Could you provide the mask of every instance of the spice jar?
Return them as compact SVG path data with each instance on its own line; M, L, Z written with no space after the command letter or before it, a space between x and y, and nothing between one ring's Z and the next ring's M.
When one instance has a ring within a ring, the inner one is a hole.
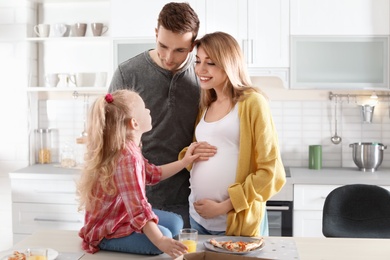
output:
M51 150L51 129L38 129L34 132L36 132L36 162L40 164L44 164L51 163L52 159Z

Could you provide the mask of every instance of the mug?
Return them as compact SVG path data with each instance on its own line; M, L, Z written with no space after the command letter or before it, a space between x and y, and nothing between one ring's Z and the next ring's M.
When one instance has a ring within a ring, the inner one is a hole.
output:
M48 24L39 24L34 26L34 32L40 37L48 37L50 32L50 25Z
M59 81L59 78L57 73L49 73L45 75L45 86L48 87L56 87Z
M95 73L95 76L94 87L106 87L107 72L99 72Z
M65 24L61 23L57 23L57 24L52 25L51 36L56 37L63 37L65 34L67 30L67 26Z
M314 169L318 170L322 168L322 146L320 145L309 145L309 169Z
M59 81L57 85L57 87L69 87L70 85L74 86L76 85L75 76L73 75L62 73L60 74L58 74Z
M76 73L74 74L75 78L75 83L77 87L89 87L93 86L95 77L95 74L93 73Z
M91 23L91 27L93 35L94 36L100 36L108 31L108 27L104 25L102 24L104 23Z
M84 37L86 33L87 24L85 23L77 23L72 26L72 35L78 37Z

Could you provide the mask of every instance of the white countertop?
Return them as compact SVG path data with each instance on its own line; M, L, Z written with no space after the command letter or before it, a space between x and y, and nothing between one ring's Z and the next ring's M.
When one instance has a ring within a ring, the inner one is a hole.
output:
M72 179L77 176L81 173L80 167L76 168L66 168L62 167L58 164L34 164L18 170L9 173L9 176L12 180L13 178L34 179Z
M277 249L287 244L294 245L290 248L291 253L287 255L278 254L278 259L284 259L289 260L293 259L308 260L347 260L345 259L362 260L371 259L380 260L389 259L390 254L389 239L365 239L343 238L316 238L294 237L265 237L265 245L263 250L256 253L251 253L248 256L260 258L273 259L276 253L272 253L275 247ZM80 244L81 240L78 236L77 231L53 230L44 231L38 232L18 243L12 248L17 249L22 249L30 247L47 247L57 250L60 254L57 260L68 259L76 259L74 258L65 258L67 254L82 254L81 260L104 260L108 259L115 260L119 260L152 259L156 260L171 259L168 255L164 254L156 256L150 256L120 253L105 251L100 251L95 254L83 254ZM203 251L204 249L202 242L213 236L200 236L197 251ZM0 259L10 251L0 252ZM298 253L299 259L294 255Z
M286 167L290 171L291 177L286 178L287 182L280 192L270 199L274 201L278 200L283 201L292 201L293 197L293 185L298 184L327 185L342 185L358 183L379 185L384 186L390 186L390 168L379 168L375 173L359 171L357 167L352 168L324 168L320 170L315 170L299 167ZM57 164L36 164L11 172L9 175L11 179L47 179L60 180L73 179L81 174L81 167L75 168L65 168L61 167Z
M358 168L324 168L320 170L314 170L306 168L295 168L291 167L290 170L291 174L291 178L290 183L294 185L295 184L316 184L333 185L331 184L341 185L359 183L365 184L386 185L390 185L390 169L384 168L379 168L378 171L372 173L368 172L359 171Z

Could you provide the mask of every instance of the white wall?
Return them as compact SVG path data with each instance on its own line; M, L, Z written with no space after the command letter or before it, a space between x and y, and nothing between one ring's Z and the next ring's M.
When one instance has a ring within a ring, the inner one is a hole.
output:
M9 0L2 0L0 6L0 58L1 98L0 107L2 124L0 138L0 235L0 250L4 250L12 246L11 195L10 182L8 178L9 172L28 165L28 119L27 115L28 111L27 96L25 90L28 82L29 56L28 44L22 42L14 39L23 39L33 18L32 7L29 2Z

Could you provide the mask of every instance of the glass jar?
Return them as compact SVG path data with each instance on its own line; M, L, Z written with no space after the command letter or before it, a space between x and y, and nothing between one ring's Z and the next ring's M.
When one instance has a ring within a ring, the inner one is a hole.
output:
M43 164L47 164L52 162L51 145L51 129L37 129L36 131L35 129L36 137L36 163Z
M73 147L68 144L65 144L62 149L61 152L61 166L67 168L75 167L76 166L76 162L74 152Z

